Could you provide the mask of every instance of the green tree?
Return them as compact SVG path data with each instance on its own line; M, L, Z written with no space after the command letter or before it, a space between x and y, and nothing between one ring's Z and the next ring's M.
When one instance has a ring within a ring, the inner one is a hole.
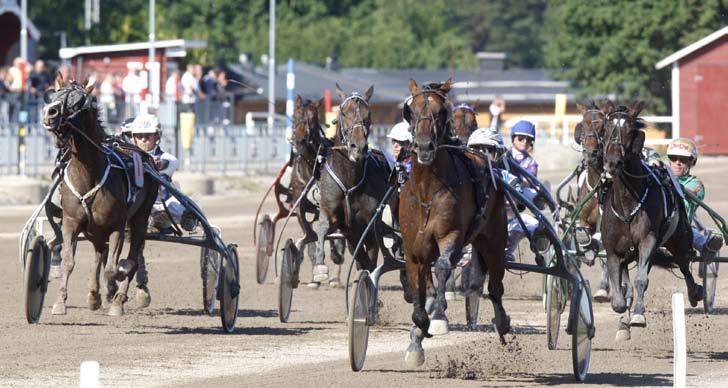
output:
M558 0L550 2L546 13L544 57L546 65L552 69L555 77L571 81L573 86L577 87L581 95L600 96L616 93L623 100L644 99L653 112L664 113L670 109L670 71L654 69L654 64L662 58L725 25L727 21L726 5L724 0L699 0L665 1L653 0L584 2L577 0Z

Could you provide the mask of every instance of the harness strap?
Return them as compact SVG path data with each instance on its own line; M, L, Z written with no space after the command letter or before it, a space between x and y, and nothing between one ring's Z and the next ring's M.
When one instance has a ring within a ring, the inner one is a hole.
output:
M90 222L91 216L90 211L87 204L86 205L86 200L94 196L98 191L105 183L108 177L111 168L111 164L107 154L106 159L106 165L104 173L99 183L86 193L83 195L80 194L73 185L71 181L67 172L68 166L66 167L66 171L64 171L64 181L68 187L71 192L78 198L81 204L86 215ZM69 164L70 167L70 161Z
M109 150L109 154L113 155L119 163L119 166L113 165L111 166L121 169L124 173L127 179L127 198L126 200L128 204L132 201L131 178L122 158L116 153L104 146L104 148Z
M345 222L348 227L350 225L351 209L349 195L362 186L366 178L367 174L368 163L371 156L370 153L365 160L364 165L364 169L360 181L354 186L348 189L346 187L339 177L335 173L328 162L328 160L325 161L324 164L325 169L332 178L339 188L341 189L345 196Z

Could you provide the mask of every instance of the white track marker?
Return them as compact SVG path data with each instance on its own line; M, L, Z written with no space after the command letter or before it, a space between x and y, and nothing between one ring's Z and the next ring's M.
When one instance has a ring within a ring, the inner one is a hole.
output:
M85 361L81 363L80 370L80 388L99 388L99 379L100 369L98 361Z
M672 297L673 329L674 353L673 355L674 359L674 387L679 388L684 388L686 385L686 333L684 309L684 298L682 293L674 293Z

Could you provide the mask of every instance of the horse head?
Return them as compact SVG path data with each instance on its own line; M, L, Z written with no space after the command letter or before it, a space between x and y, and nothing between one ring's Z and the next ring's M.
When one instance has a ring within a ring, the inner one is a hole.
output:
M403 114L406 121L410 123L410 127L413 134L413 150L417 157L417 161L427 166L433 162L438 145L447 141L451 134L450 110L447 95L451 86L451 79L441 84L430 84L420 89L414 80L409 79L409 91L412 97L410 103L404 105Z
M625 162L639 160L645 139L645 133L641 129L645 127L645 122L638 117L644 106L644 102L640 101L629 107L620 106L606 116L605 131L605 141L604 154L605 170L608 175L613 175L625 166Z
M319 122L319 111L322 101L314 102L308 99L304 101L299 95L295 101L295 106L293 116L293 150L296 155L303 155L307 147L313 146L316 149L321 143L321 128Z
M604 135L606 116L615 110L612 102L607 100L604 106L600 109L591 99L586 105L576 104L583 117L581 122L577 124L574 135L574 139L576 143L581 145L584 158L590 166L600 171L603 167L602 155L604 146Z
M54 135L57 147L64 148L68 146L74 131L78 132L93 139L98 141L97 130L97 115L98 111L96 97L91 94L94 85L87 82L80 84L75 81L65 82L60 75L56 80L54 89L47 90L44 95L45 105L43 109L43 127ZM89 133L84 133L85 129L90 127L95 129Z
M477 128L477 121L476 116L477 114L478 100L472 105L465 103L461 103L455 106L452 110L452 122L454 134L459 138L462 143L466 144L470 136Z
M373 85L368 88L364 95L355 92L349 95L342 90L338 84L336 84L336 94L343 100L339 107L337 122L337 134L336 139L337 143L346 146L349 158L353 162L357 163L361 162L368 153L368 138L371 122L371 112L369 106L369 101L373 94Z

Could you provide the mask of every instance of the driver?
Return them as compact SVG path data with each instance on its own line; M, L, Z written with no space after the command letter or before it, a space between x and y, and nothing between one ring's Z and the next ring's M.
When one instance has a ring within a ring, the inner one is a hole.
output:
M160 124L156 116L149 114L137 116L131 125L132 142L151 156L160 175L171 182L172 178L178 167L179 163L175 156L162 150L159 144L161 136L161 129ZM185 210L177 198L171 195L166 188L161 187L159 196L153 206L150 218L150 228L162 234L169 234L173 232L171 221L182 224L183 230L192 231L195 226L194 218L183 217ZM169 212L165 211L165 205ZM173 220L169 219L170 214Z
M696 165L698 157L698 152L695 144L690 138L678 138L670 143L667 152L670 168L673 174L677 177L682 189L693 193L702 201L705 196L705 190L702 181L695 176L690 174L690 169ZM705 230L704 232L693 226L693 247L699 251L702 258L707 262L711 261L723 245L723 240L721 235L711 230ZM692 225L696 213L697 203L690 202L686 197L684 201L688 219Z

